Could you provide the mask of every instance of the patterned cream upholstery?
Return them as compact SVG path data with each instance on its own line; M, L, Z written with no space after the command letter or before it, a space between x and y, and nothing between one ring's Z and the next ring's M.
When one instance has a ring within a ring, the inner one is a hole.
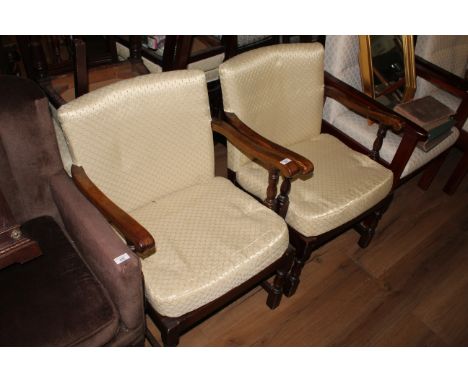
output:
M236 113L240 119L248 125L253 126L258 133L284 146L290 145L319 134L321 126L323 103L323 50L319 44L290 44L271 46L253 50L237 56L224 63L220 67L220 74L224 106L225 111ZM228 142L228 158L229 168L237 172L249 159ZM312 64L318 65L317 70L311 70Z
M347 83L362 92L359 64L359 43L358 36L347 36L327 36L326 40L325 57L325 70L339 79ZM367 119L361 117L352 112L334 100L327 99L324 108L324 119L371 151L377 132L376 126L368 126ZM454 127L451 133L446 139L433 149L427 152L416 148L409 160L401 176L403 178L417 170L444 151L452 146L459 136L459 131ZM401 136L388 131L382 147L380 151L380 157L390 164L395 155L397 149L401 141Z
M415 50L415 54L436 65L464 79L466 69L468 64L468 36L464 35L456 36L424 36L418 36ZM456 111L462 100L440 89L429 82L422 78L417 77L417 87L416 96L417 98L430 95L437 99L455 111ZM463 131L468 131L468 121L462 127Z
M225 110L237 114L241 120L262 135L310 159L315 167L313 175L292 181L289 206L286 222L305 236L316 236L329 231L360 215L385 198L392 188L393 173L364 155L353 151L334 137L326 134L320 134L323 103L323 46L317 44L304 44L278 45L259 49L237 56L220 66L220 74ZM260 198L265 198L268 176L267 171L241 154L233 147L229 147L228 167L236 172L237 180L242 187Z
M130 211L176 190L209 180L214 176L214 157L210 124L211 120L203 73L199 71L196 76L190 71L167 72L163 78L156 74L144 75L95 90L64 105L58 111L58 117L68 142L73 163L84 167L92 180L118 205L126 211ZM190 158L174 156L174 150L193 153ZM161 134L159 125L170 126L170 134ZM183 94L185 101L181 110L181 98ZM186 126L190 120L190 128Z
M319 135L287 147L311 160L315 167L313 176L292 181L290 197L290 204L286 218L287 223L305 236L316 236L329 231L355 218L385 198L391 190L393 178L393 173L366 156L352 150L333 136L326 134ZM237 180L242 187L260 198L265 198L265 193L268 176L268 171L254 162L250 162L237 172Z
M148 300L157 311L166 316L176 317L200 307L222 295L257 274L283 255L288 245L287 227L280 217L234 186L227 179L216 177L210 181L184 189L131 212L132 216L143 225L154 235L158 249L157 253L142 261Z
M177 317L205 305L246 281L281 257L287 249L289 239L286 225L281 218L251 197L239 190L226 179L214 177L214 154L205 76L202 71L172 71L166 73L141 76L120 82L84 95L60 108L58 115L67 139L74 164L83 166L91 180L110 198L151 232L156 242L157 252L142 261L147 299L160 314L172 317Z

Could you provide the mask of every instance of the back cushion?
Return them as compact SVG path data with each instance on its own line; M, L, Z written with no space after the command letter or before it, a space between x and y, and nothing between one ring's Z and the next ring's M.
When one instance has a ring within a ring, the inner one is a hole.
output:
M464 35L456 36L432 36L422 35L417 38L415 54L432 63L460 77L464 78L468 60L468 36ZM437 91L438 88L418 76L417 81L417 89L415 97L419 98Z
M122 81L86 94L61 107L58 111L58 117L69 145L73 163L83 167L90 178L107 196L123 209L128 212L167 194L207 180L214 177L214 158L208 98L204 73L200 71L175 71L166 73L145 75Z
M275 142L284 146L289 146L319 134L321 127L323 100L323 48L320 43L313 44L299 44L277 45L256 49L234 57L220 66L220 77L225 111L234 113L244 122L258 133ZM249 159L228 143L228 167L236 172L243 164L247 163Z
M360 68L359 63L359 36L355 35L331 35L326 37L325 49L324 70L356 89L362 92L362 85ZM325 104L323 114L323 118L332 124L336 124L336 120L339 115L348 111L343 105L332 99L327 98Z

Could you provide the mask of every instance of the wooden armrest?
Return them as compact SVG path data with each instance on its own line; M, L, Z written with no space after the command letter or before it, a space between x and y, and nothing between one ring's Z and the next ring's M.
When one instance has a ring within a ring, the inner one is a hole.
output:
M243 133L230 124L220 120L214 120L212 123L212 130L226 137L229 141L246 155L258 160L266 165L267 167L277 169L284 177L289 178L303 174L303 165L292 158L289 157L287 151L274 150L258 144L247 135ZM312 163L310 163L310 168L313 169Z
M411 130L417 134L420 140L427 140L427 131L390 109L363 93L335 77L325 71L325 96L335 99L346 107L360 115L369 119L390 127L396 132Z
M416 74L437 86L458 97L465 97L468 90L468 81L451 73L436 65L416 55Z
M301 166L301 174L304 175L311 173L313 171L314 167L311 161L304 157L290 150L267 139L257 133L248 126L238 118L236 114L227 112L225 112L225 116L229 123L233 126L240 132L246 136L258 145L264 148L278 152L284 158L288 158L295 161L300 168Z
M114 203L91 181L82 167L72 165L71 171L73 180L77 187L86 197L125 238L130 243L134 246L140 257L145 257L155 252L155 243L154 239L150 233L134 219Z

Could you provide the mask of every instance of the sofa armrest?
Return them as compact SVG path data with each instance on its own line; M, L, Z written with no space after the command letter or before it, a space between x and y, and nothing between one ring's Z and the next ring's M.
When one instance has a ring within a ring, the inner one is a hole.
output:
M71 171L73 180L77 187L86 197L106 218L124 237L134 248L135 251L142 257L146 257L155 252L155 243L154 239L150 233L134 219L114 203L91 181L82 167L72 165Z
M140 260L116 234L98 210L81 194L64 171L51 177L50 185L53 198L66 228L69 236L79 251L83 259L106 289L117 308L124 324L131 329L139 327L144 317L144 306L143 281ZM129 256L125 261L118 263L117 258L125 253Z

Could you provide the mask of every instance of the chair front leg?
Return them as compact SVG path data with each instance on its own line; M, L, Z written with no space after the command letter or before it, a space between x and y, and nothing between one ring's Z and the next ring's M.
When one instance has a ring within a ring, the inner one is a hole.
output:
M283 294L283 290L287 274L291 267L293 259L294 254L294 250L289 247L284 256L284 260L282 264L278 269L274 280L272 285L270 285L268 289L268 293L267 304L270 309L274 309L279 306Z
M284 292L285 296L289 297L293 296L296 292L300 281L300 277L303 268L305 264L311 256L312 252L314 249L314 242L308 242L300 241L294 244L296 250L295 255L293 260L293 264L285 282L284 287Z

